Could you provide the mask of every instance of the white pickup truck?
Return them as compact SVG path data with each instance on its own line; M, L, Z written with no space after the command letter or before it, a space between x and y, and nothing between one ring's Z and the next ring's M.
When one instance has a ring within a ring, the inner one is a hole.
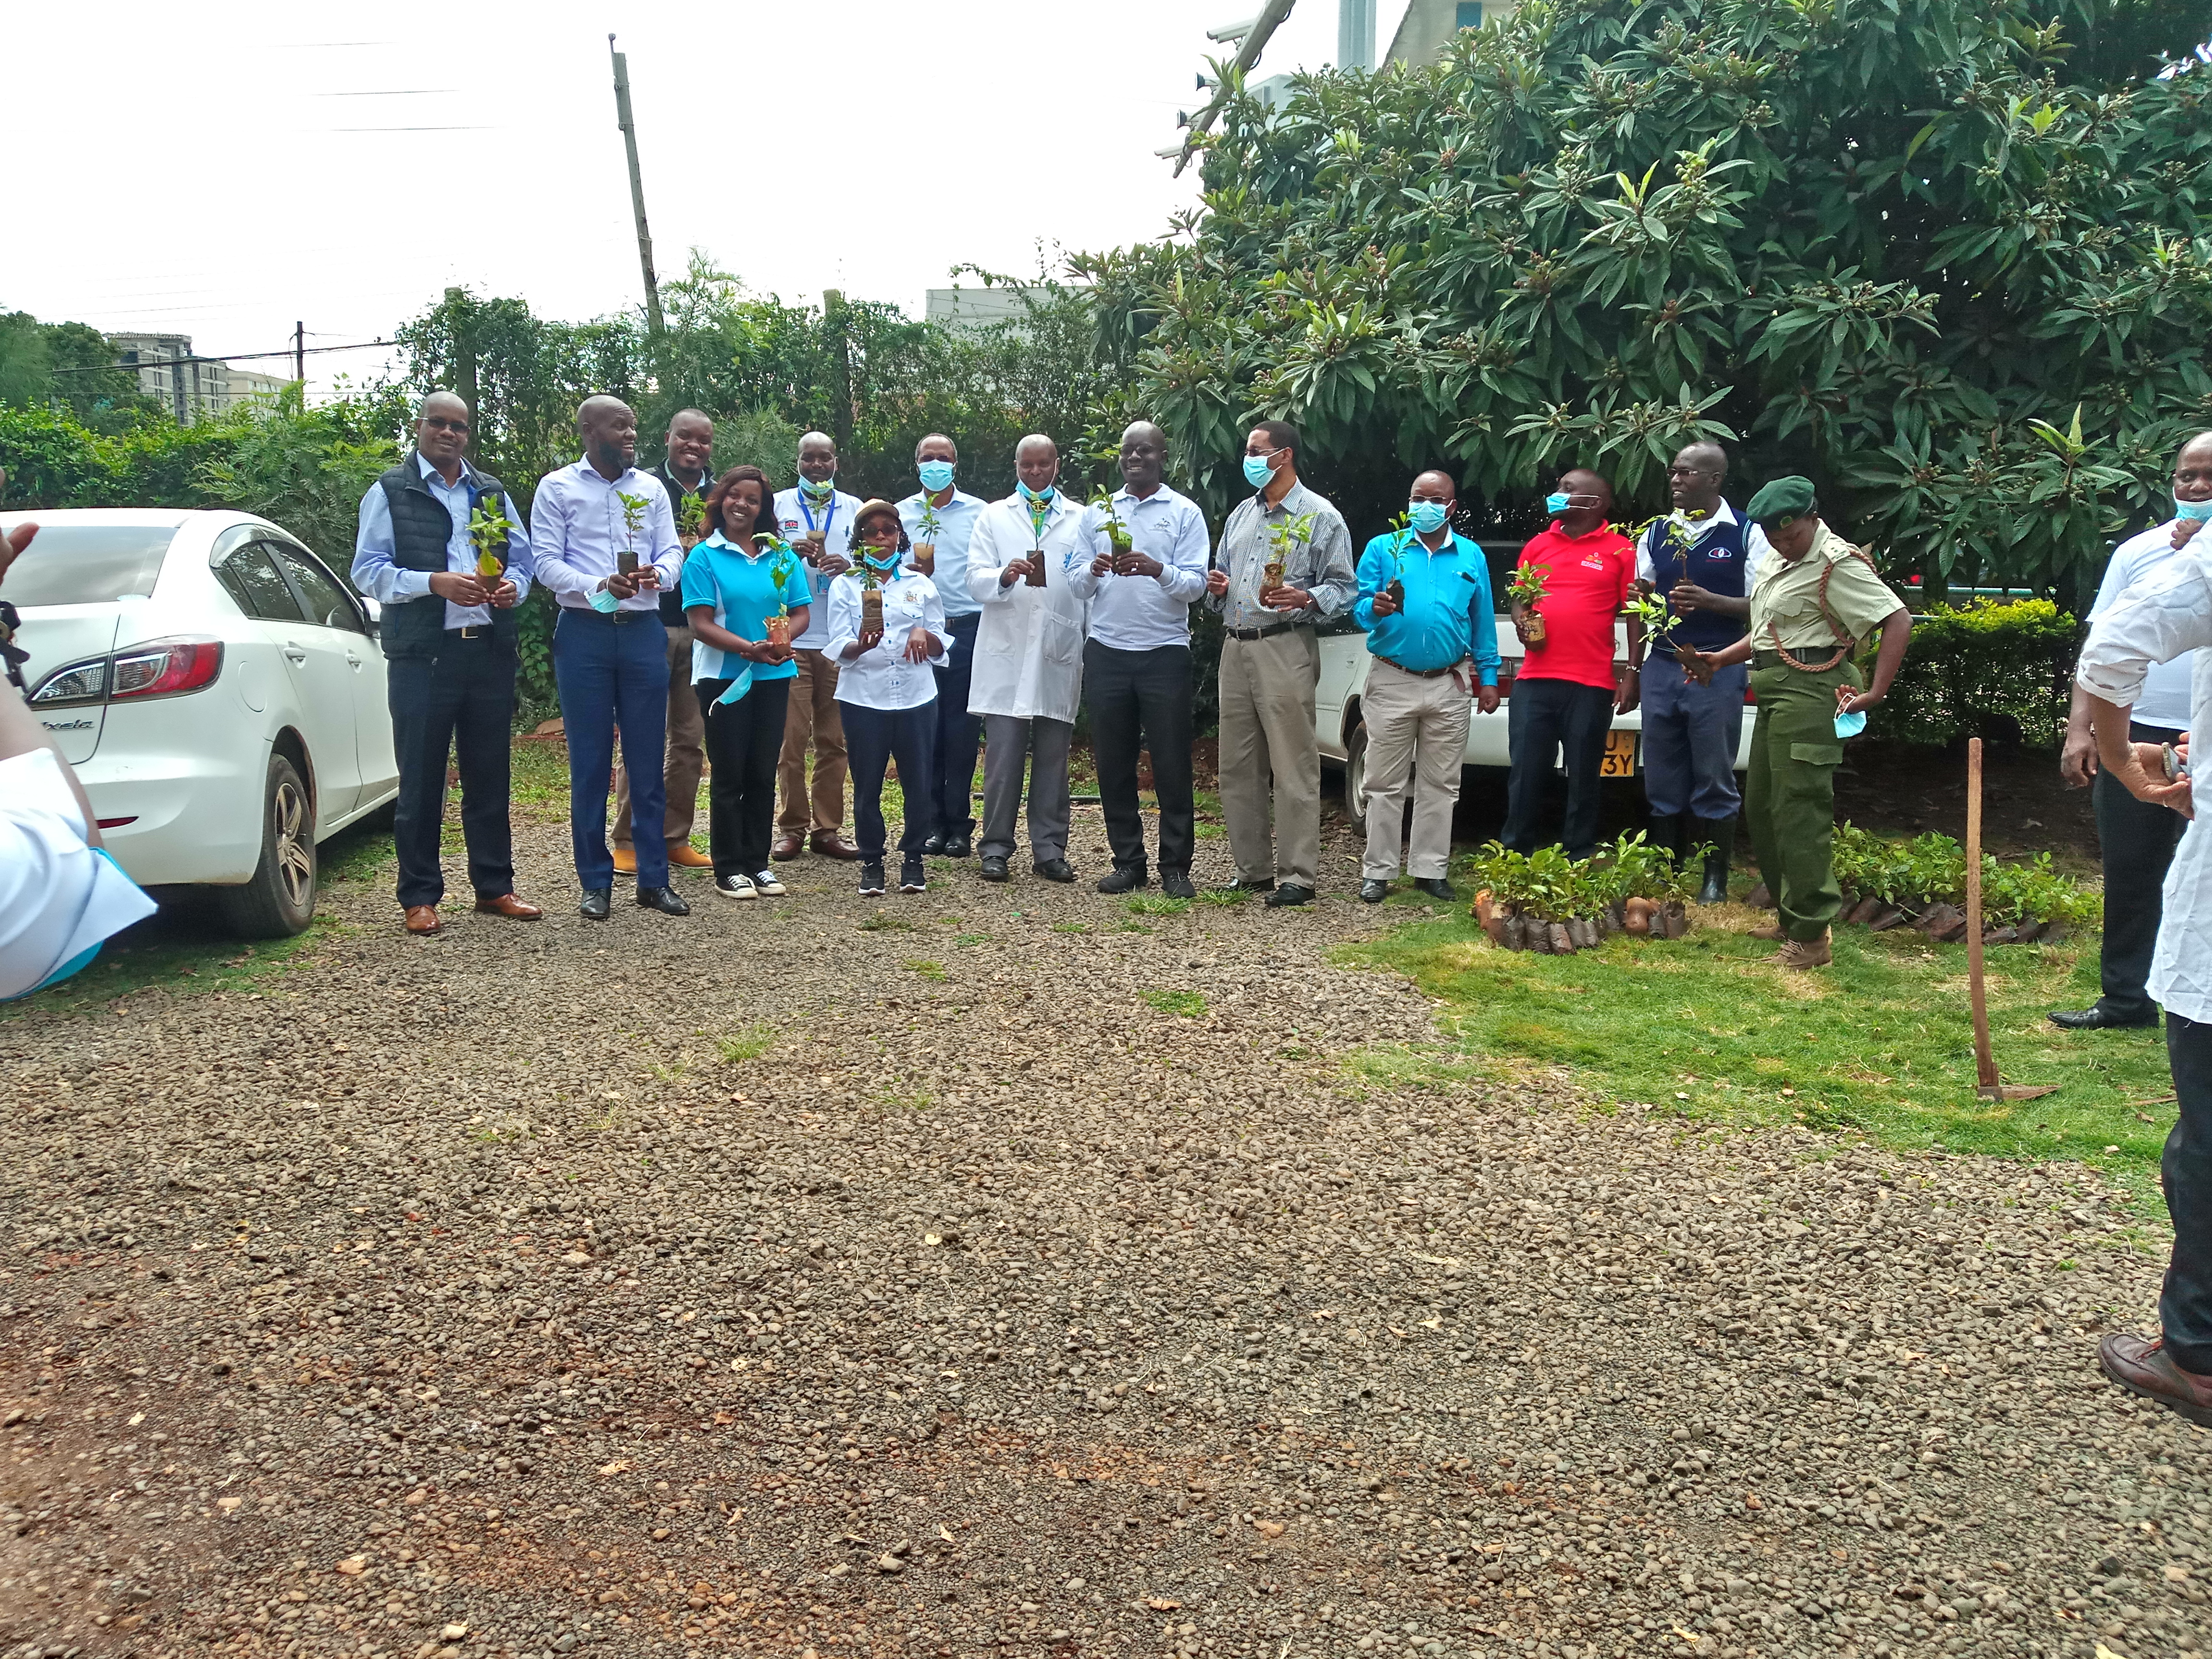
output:
M1370 659L1365 634L1346 617L1326 627L1319 641L1321 663L1316 694L1316 721L1318 745L1324 760L1341 764L1343 777L1343 805L1354 827L1364 830L1364 761L1366 741L1360 707ZM1512 680L1523 652L1507 615L1497 617L1502 699L1495 714L1473 714L1463 762L1464 766L1504 768L1509 766L1508 710ZM1640 771L1641 708L1615 717L1609 732L1601 774L1607 777L1632 778ZM1748 766L1753 723L1748 708L1735 763L1739 773ZM1626 674L1626 623L1616 624L1615 674Z

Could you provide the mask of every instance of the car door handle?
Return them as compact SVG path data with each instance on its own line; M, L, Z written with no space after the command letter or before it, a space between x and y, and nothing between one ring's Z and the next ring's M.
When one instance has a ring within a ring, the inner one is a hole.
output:
M362 666L362 659L349 649L345 654L345 659L349 665L356 670Z
M295 642L287 641L282 648L283 653L288 659L295 664L304 664L307 658L307 652Z

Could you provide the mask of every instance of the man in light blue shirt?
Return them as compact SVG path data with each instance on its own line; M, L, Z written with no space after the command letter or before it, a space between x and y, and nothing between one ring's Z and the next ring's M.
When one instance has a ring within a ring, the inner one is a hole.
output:
M1486 560L1479 546L1450 528L1456 485L1449 473L1433 469L1414 478L1409 494L1407 527L1373 538L1359 561L1353 617L1368 634L1370 662L1360 706L1364 732L1366 840L1360 897L1380 903L1399 871L1406 795L1413 792L1413 821L1404 865L1416 890L1447 902L1455 896L1448 879L1452 815L1459 792L1474 698L1486 714L1498 706L1499 660Z
M408 932L423 936L441 931L438 908L444 895L441 845L449 755L458 752L464 836L478 911L532 921L543 913L514 894L510 805L510 750L517 666L517 606L531 585L532 562L520 515L499 481L466 461L472 414L459 396L438 391L418 405L414 453L371 485L360 503L352 581L382 608L380 627L399 782L393 833L398 866L398 894ZM483 576L471 524L479 510L503 515L508 527L491 547L505 567L495 579Z
M1100 893L1121 894L1145 885L1148 876L1136 769L1139 748L1149 749L1159 816L1158 866L1162 890L1170 897L1194 897L1188 872L1194 839L1194 803L1191 763L1194 693L1189 635L1189 606L1205 595L1211 543L1203 514L1194 502L1164 484L1167 435L1152 421L1138 421L1125 429L1118 457L1125 484L1110 497L1110 512L1092 507L1086 526L1098 583L1088 615L1083 672L1102 802L1115 868L1097 884ZM1128 550L1118 550L1112 532L1118 524Z
M952 647L946 665L934 668L937 684L933 792L937 828L925 843L923 851L964 860L972 851L974 778L983 721L968 711L975 643L982 609L970 592L968 580L969 545L984 501L958 489L953 481L958 454L951 438L932 433L917 444L915 459L922 489L896 504L918 568L931 576L942 599Z
M585 459L547 475L538 485L532 516L532 547L537 578L562 607L551 651L569 754L572 843L586 919L608 919L614 866L606 835L608 798L617 724L632 787L633 820L655 825L664 822L663 757L670 668L658 592L678 585L684 556L669 499L659 480L635 468L636 418L626 403L597 395L580 404L576 419ZM637 904L671 915L688 915L688 906L668 885L667 849L661 837L647 836L636 846Z
M2104 927L2100 941L2100 996L2088 1009L2051 1012L2051 1022L2069 1030L2157 1025L2160 1015L2147 988L2162 914L2164 884L2187 820L2161 805L2140 801L2099 767L2087 693L2076 683L2062 749L2061 781L2069 788L2091 785L2103 867ZM2212 504L2212 434L2198 434L2177 454L2172 479L2176 517L2122 542L2112 553L2089 615L2093 625L2128 596L2153 586L2192 549L2200 552L2212 539L2201 513ZM2191 681L2197 654L2193 649L2149 667L2130 718L2132 741L2160 744L2178 743L2191 726Z

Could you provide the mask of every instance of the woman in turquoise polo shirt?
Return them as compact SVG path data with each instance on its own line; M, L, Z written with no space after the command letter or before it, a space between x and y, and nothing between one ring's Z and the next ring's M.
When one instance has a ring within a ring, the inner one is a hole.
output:
M706 537L691 550L684 568L681 597L694 634L693 680L705 720L704 747L710 762L710 848L717 892L735 901L784 894L769 862L777 762L781 749L788 697L798 670L788 642L806 627L811 592L802 562L775 534L772 485L759 468L739 465L720 475L704 499ZM771 640L770 619L788 617L780 641Z

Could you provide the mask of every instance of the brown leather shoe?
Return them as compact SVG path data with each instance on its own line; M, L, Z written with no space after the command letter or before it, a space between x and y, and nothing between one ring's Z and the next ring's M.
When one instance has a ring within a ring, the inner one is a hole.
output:
M615 843L611 847L613 867L617 872L635 875L637 867L634 845Z
M404 927L409 933L420 936L434 934L441 931L442 926L438 909L434 905L418 905L407 907L404 913Z
M1780 951L1773 959L1778 964L1788 969L1808 969L1827 965L1832 962L1831 934L1826 929L1820 937L1812 940L1784 939Z
M2114 1333L2105 1337L2099 1346L2100 1366L2109 1378L2134 1394L2158 1401L2198 1425L2212 1426L2212 1376L2185 1370L2164 1349L2162 1335L2148 1339L2130 1333Z
M805 838L801 833L794 831L780 831L772 845L771 858L777 861L789 861L801 856L805 850Z
M811 841L811 850L817 854L845 861L859 861L862 855L859 848L843 838L840 831L815 831Z
M713 868L713 861L711 858L698 852L688 841L670 847L667 855L668 863L673 867L690 868Z
M475 906L476 910L480 913L497 915L512 920L532 921L541 919L544 914L541 908L520 900L512 892L493 896L479 896Z

